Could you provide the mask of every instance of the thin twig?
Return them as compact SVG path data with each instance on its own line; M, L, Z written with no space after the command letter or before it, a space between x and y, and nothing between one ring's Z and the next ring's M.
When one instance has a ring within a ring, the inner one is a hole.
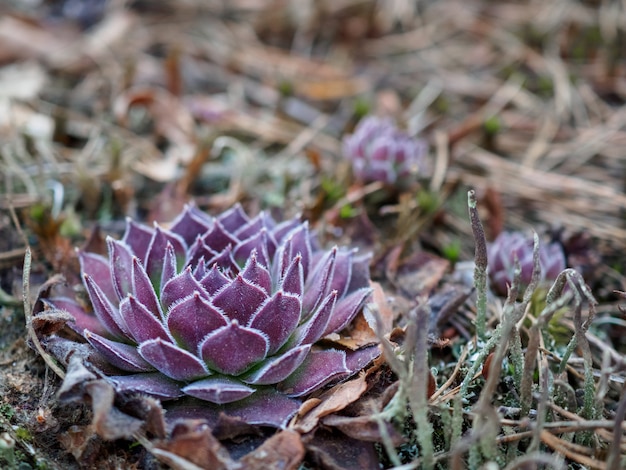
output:
M30 303L30 280L31 254L30 247L27 247L24 261L23 278L23 303L26 322L27 333L29 338L32 342L36 350L44 360L49 367L63 380L65 377L65 373L57 364L54 360L44 349L32 325L32 307Z

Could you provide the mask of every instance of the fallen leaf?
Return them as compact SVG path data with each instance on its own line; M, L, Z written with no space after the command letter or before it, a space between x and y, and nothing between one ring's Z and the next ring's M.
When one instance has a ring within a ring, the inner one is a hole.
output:
M381 431L381 425L376 419L371 416L362 416L352 417L333 414L323 418L321 421L324 426L335 427L348 436L358 440L372 442L382 442ZM398 446L405 442L405 438L388 422L382 422L382 426L386 429L386 432L394 446Z
M0 99L16 99L25 100L35 98L46 82L46 77L44 69L40 65L33 61L26 62L10 65L0 68Z
M279 432L267 440L259 447L253 451L247 454L238 461L241 465L241 468L247 470L264 470L272 468L284 470L293 470L298 469L305 455L305 449L299 433L288 429Z
M141 429L143 423L142 420L129 416L113 406L115 391L112 385L103 379L86 382L84 386L85 393L90 396L93 414L92 425L96 433L105 440L115 440L121 438L130 438Z
M298 411L297 416L301 417L305 415L310 411L321 403L321 400L318 398L311 398L303 402Z
M483 365L482 369L481 374L485 380L488 380L490 371L491 363L495 354L492 351L487 357Z
M148 111L154 122L156 134L165 137L169 144L162 158L157 159L153 156L145 157L141 160L134 162L134 169L144 175L156 181L163 182L172 181L177 175L178 166L190 163L196 151L195 124L190 112L180 99L163 89L145 86L137 86L118 96L114 104L114 112L117 119L125 126L128 113L133 106L144 106Z
M307 450L316 465L316 468L323 468L329 470L357 469L362 470L375 469L379 469L379 460L373 443L350 438L344 434L337 430L332 431L328 430L318 429L313 436L305 441Z
M154 453L160 460L164 460L170 465L176 468L186 468L180 459L192 463L200 468L217 470L234 468L235 463L222 445L213 435L209 427L204 420L194 420L188 419L175 424L169 439L158 442L154 447L168 453ZM173 456L180 458L178 459L170 458Z
M44 205L32 206L27 216L26 220L29 227L36 235L39 243L39 249L47 261L52 265L53 271L65 275L68 279L72 278L73 273L79 272L79 261L71 241L61 233L61 229L65 220L63 216L56 217L52 214L51 209Z
M86 459L86 454L93 453L93 447L99 446L99 442L94 437L94 433L90 426L83 426L73 425L65 432L59 436L59 441L64 448L74 456L74 458L84 464Z
M332 100L355 96L367 89L368 85L367 81L361 79L347 78L339 78L335 79L316 81L300 81L296 83L295 92L297 95L301 95L308 99L315 100Z
M238 417L228 415L221 412L218 416L217 420L213 426L212 424L212 434L218 439L222 441L229 439L231 440L243 435L252 435L261 433L259 427L250 424Z
M360 374L357 378L340 384L323 393L320 397L320 403L300 419L298 419L292 427L299 432L306 433L310 432L318 423L321 418L325 416L345 408L347 406L360 398L367 388L366 378L366 374Z
M487 226L489 239L494 239L502 232L504 225L505 211L500 192L493 187L487 187L481 202L482 206L487 208L489 215L484 223Z
M391 331L396 315L390 305L389 299L379 283L371 281L370 285L372 289L372 298L371 302L377 310L380 320L381 331L375 332L376 321L368 307L358 314L340 338L332 340L335 342L353 351L366 346L379 343L381 337L385 336Z
M370 326L363 312L360 312L354 319L347 330L337 339L333 339L334 342L354 351L359 349L365 346L377 343L379 341L378 337L374 331Z
M428 302L431 315L429 329L429 333L434 336L440 336L440 331L448 322L450 318L458 312L461 307L469 297L473 291L473 289L460 284L445 284L438 289L437 292L430 297Z
M44 337L52 335L64 328L67 322L74 322L74 317L66 311L57 309L51 309L37 315L32 320L32 325L38 337Z
M414 299L419 296L428 295L439 283L445 273L449 270L450 264L448 260L426 252L418 252L405 260L403 260L397 272L395 282L399 289L409 298Z

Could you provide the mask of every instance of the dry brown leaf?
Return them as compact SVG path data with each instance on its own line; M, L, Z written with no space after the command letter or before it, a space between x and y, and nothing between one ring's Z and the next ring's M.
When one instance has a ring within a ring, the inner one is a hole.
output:
M71 453L78 461L84 461L85 454L89 452L89 448L95 446L94 434L90 426L83 426L73 425L65 432L59 436L59 440L64 449Z
M353 351L365 346L373 344L378 342L378 337L365 318L363 312L360 312L351 323L349 328L345 334L343 332L341 337L332 341Z
M312 82L301 82L296 84L295 89L297 94L312 100L334 100L354 96L367 90L369 85L365 80L349 78L337 78L337 79Z
M37 315L32 319L32 323L34 330L37 334L38 337L46 337L54 334L63 329L68 322L72 322L75 320L73 316L64 310L55 309L51 309Z
M321 400L318 398L309 398L309 399L304 402L303 402L298 411L297 416L302 417L304 416L310 411L321 403Z
M263 470L274 468L284 470L293 470L298 469L305 455L305 449L301 439L300 434L292 430L284 430L279 432L267 440L258 448L242 457L238 462L241 466L241 470Z
M61 229L64 219L62 216L54 217L49 209L41 206L41 215L37 217L28 217L26 220L29 227L35 234L38 238L40 251L53 268L53 272L64 274L68 279L72 279L75 274L79 272L79 264L77 255L73 246L71 240L61 234Z
M313 458L317 468L323 468L328 470L357 469L362 470L375 469L379 469L379 459L372 443L350 438L339 431L331 431L319 429L313 436L306 441L307 450Z
M0 68L0 98L11 98L25 100L35 98L45 84L46 76L43 68L38 63L31 61L15 64Z
M227 451L222 445L213 435L210 429L203 420L184 420L175 426L169 439L160 442L156 444L156 448L167 452L194 464L203 469L216 469L214 470L234 468L235 462L232 460ZM161 454L156 453L157 457Z
M356 350L365 346L378 343L380 337L388 334L392 329L395 318L394 310L390 307L388 298L384 291L379 283L371 281L370 285L372 289L372 302L376 305L381 323L382 329L377 333L373 328L376 323L374 318L370 318L366 311L360 312L351 323L346 332L338 339L332 341L352 350Z
M359 416L355 417L343 416L333 414L323 418L322 423L324 426L335 427L348 436L358 440L372 442L382 442L381 431L381 426L377 420L370 416ZM394 446L398 446L405 442L405 438L388 422L383 422L382 425L386 430L386 432Z
M422 295L428 295L440 282L444 274L448 271L450 264L448 260L426 252L418 252L402 262L398 270L395 281L398 286L405 294L413 299Z
M382 328L382 331L378 332L381 337L391 332L396 316L389 303L389 299L382 287L378 282L371 281L370 286L372 289L372 300L377 306Z
M489 185L486 190L482 198L481 205L489 210L489 216L484 222L488 230L488 239L495 239L502 231L504 227L505 217L505 210L503 205L501 193Z
M171 181L176 177L179 164L188 164L192 159L196 151L195 126L194 120L188 108L183 104L179 98L160 88L144 86L137 86L118 96L114 104L114 111L117 118L124 125L129 111L133 106L141 105L148 109L155 124L156 134L166 138L171 146L165 151L164 158L156 160L153 158L137 161L134 166L135 170L149 178L162 182Z
M84 390L86 394L90 396L93 414L92 425L96 433L105 440L115 440L121 438L130 438L142 428L142 420L129 416L113 406L115 391L112 385L104 380L94 380L84 384Z
M0 19L0 60L4 61L43 58L50 63L54 63L62 57L65 59L68 55L68 50L73 50L72 43L76 41L76 30L67 35L69 31L66 27L62 30L45 29L39 25L7 15Z
M301 418L297 420L292 427L296 430L303 433L307 433L314 429L321 418L335 412L343 409L347 406L360 398L367 388L366 378L366 374L360 374L357 378L340 384L323 393L320 397L321 403Z

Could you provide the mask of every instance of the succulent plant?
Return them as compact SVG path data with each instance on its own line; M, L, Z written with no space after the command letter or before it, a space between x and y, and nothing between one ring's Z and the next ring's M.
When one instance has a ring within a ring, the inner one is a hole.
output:
M187 207L168 229L158 226L150 229L129 219L122 240L107 239L108 257L84 251L79 252L83 283L94 312L88 312L77 302L66 297L50 298L47 302L57 308L67 310L75 319L73 326L113 371L106 375L119 391L141 392L165 400L193 397L204 406L240 417L250 423L281 426L295 413L303 397L331 382L350 376L360 370L379 354L377 346L351 351L317 345L318 340L347 326L364 305L370 295L368 257L344 248L320 249L307 224L295 219L279 223L264 212L251 219L238 205L215 218L211 218L194 207Z
M506 295L508 286L512 284L514 272L514 260L518 258L521 268L521 281L523 285L529 285L533 269L533 238L526 236L519 232L508 232L504 231L488 246L488 269L492 287L498 294ZM546 281L553 281L566 266L565 256L561 245L557 242L539 245L539 258L541 270L541 280Z
M401 187L410 183L417 173L419 167L423 162L428 147L424 140L413 138L396 127L391 120L374 116L369 116L360 121L353 134L343 138L343 155L351 161L355 177L362 182L367 183L379 181L388 185Z

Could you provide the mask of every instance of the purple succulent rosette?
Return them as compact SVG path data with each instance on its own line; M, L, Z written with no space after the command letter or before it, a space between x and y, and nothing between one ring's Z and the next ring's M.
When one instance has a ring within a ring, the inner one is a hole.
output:
M489 275L493 289L500 295L506 295L508 287L512 284L514 273L514 260L518 258L521 268L521 281L523 285L529 285L532 276L533 264L533 238L525 236L519 232L503 232L488 246L488 265ZM554 281L557 277L566 267L565 255L561 246L557 241L546 244L539 243L539 257L542 281Z
M351 161L355 177L364 183L379 182L392 186L402 186L408 184L415 176L419 167L423 162L428 149L427 143L423 140L410 137L408 134L398 129L391 120L373 116L369 116L360 121L353 134L343 138L343 155Z
M137 391L165 400L193 397L207 407L237 416L252 424L283 426L299 407L301 398L331 382L348 377L362 369L380 354L377 345L353 351L320 347L318 340L347 326L362 308L370 295L368 257L344 248L320 249L306 224L296 219L278 223L264 212L251 219L239 205L212 219L194 207L187 207L168 230L157 225L152 229L129 220L122 240L107 238L108 258L84 251L79 252L83 282L94 313L86 312L75 300L60 297L47 299L46 303L69 312L76 319L72 326L117 372L107 377L120 391Z

